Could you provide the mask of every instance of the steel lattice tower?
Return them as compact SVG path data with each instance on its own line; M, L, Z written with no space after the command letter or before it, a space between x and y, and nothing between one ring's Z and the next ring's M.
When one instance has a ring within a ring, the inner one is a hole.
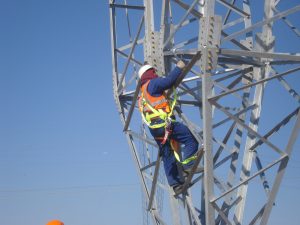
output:
M256 1L246 0L167 0L161 1L143 0L109 0L110 13L113 74L113 93L124 130L141 184L144 200L145 212L154 224L200 224L204 225L225 224L267 224L295 142L300 129L299 96L300 63L300 33L294 25L295 14L299 17L300 6L295 1L265 0ZM161 169L161 160L155 142L144 125L137 107L137 99L139 95L139 80L136 73L145 60L155 66L160 76L168 73L179 59L185 59L188 63L176 85L179 98L175 114L178 120L186 124L203 147L198 161L204 168L204 173L193 176L191 181L193 185L186 193L175 198L170 188L164 180L164 173ZM294 49L285 49L280 32L285 32L294 43ZM149 224L149 219L144 216L144 224Z

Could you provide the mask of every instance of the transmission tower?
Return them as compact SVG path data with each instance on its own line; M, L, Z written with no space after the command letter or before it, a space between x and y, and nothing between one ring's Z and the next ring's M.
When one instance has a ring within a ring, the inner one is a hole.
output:
M299 19L300 5L295 1L265 0L254 1L248 0L176 0L152 1L109 0L110 12L112 53L113 91L116 104L141 185L144 198L145 211L153 224L195 225L236 224L267 224L290 157L300 129L299 97L300 63L300 33L295 24ZM199 143L204 145L198 160L205 172L191 176L191 186L185 193L175 197L172 190L164 180L161 159L155 142L142 121L137 105L139 90L138 70L146 60L155 67L159 75L163 76L171 70L180 58L188 63L176 87L179 98L175 113L177 119L187 125ZM287 40L293 41L293 48L289 47ZM150 223L146 217L144 224Z

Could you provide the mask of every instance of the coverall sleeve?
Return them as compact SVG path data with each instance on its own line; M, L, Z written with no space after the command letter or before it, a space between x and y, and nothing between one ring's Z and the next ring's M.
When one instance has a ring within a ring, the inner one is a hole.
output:
M164 91L171 88L175 83L182 71L179 67L175 67L166 77L159 77L151 80L148 86L148 91L150 95L154 96L158 96L162 95Z

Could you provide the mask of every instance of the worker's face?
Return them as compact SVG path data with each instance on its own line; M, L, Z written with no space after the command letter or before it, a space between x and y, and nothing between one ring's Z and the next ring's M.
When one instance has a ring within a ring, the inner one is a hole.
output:
M156 70L153 68L151 68L150 71L156 74Z

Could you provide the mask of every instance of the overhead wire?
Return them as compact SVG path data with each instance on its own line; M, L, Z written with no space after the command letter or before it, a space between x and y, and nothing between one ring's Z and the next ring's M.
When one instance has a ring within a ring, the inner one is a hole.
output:
M91 185L75 186L63 187L43 188L31 188L15 189L11 189L1 190L0 188L0 194L7 193L13 193L32 192L54 192L74 190L85 190L86 192L86 189L103 189L110 188L116 189L128 187L128 188L137 187L138 184L136 183L130 183L124 184L126 183L122 184L111 184L95 185Z

